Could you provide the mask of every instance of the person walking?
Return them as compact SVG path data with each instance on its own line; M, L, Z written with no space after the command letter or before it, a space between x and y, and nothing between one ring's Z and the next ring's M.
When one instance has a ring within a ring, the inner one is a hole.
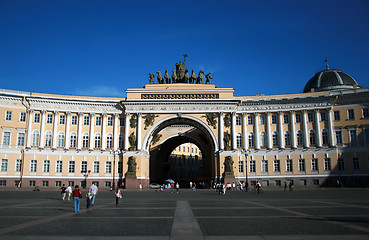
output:
M96 183L92 183L92 184L89 189L89 190L92 194L91 204L92 208L94 206L94 202L98 191L98 187L94 184Z
M72 195L72 190L71 186L68 186L66 190L67 196L68 194L68 199L66 200L70 201L71 193Z
M293 185L292 181L290 181L289 184L289 191L293 191L293 187L292 189Z
M287 184L288 183L284 182L284 191L288 190L287 189Z
M92 197L92 194L89 190L88 193L86 195L86 200L87 206L86 204L86 209L89 209Z
M82 195L82 194L81 190L80 190L78 185L76 185L74 190L73 191L74 208L74 213L79 212L80 208L80 199Z
M122 198L121 192L119 188L117 186L116 192L115 190L116 204L117 206L119 203L119 199Z
M192 189L194 193L196 190L196 184L195 181L192 185Z
M176 192L178 195L179 189L179 183L177 181L176 186Z
M142 184L140 182L139 187L140 191L142 191Z
M63 200L64 202L66 195L66 188L64 183L61 188L62 201Z

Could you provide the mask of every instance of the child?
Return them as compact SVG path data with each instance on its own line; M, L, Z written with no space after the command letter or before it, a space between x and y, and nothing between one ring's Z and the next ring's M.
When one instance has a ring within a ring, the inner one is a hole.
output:
M117 188L115 192L116 201L116 205L118 205L120 197L121 199L122 197L121 192L119 188Z
M87 207L86 205L87 210L90 206L91 201L92 197L93 196L91 192L89 191L86 195Z

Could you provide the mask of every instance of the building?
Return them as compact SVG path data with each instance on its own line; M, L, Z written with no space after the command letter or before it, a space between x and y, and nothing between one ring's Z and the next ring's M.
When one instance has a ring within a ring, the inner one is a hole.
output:
M0 94L1 158L0 186L5 187L58 187L64 184L85 186L95 182L101 187L114 187L119 185L135 189L140 183L147 187L150 182L164 181L167 177L211 183L221 181L228 182L239 181L254 184L257 180L265 187L277 187L288 181L292 181L295 187L337 186L338 182L342 186L369 187L369 89L358 85L354 79L340 70L330 69L327 64L326 69L317 73L307 82L303 93L264 96L264 95L236 97L232 88L218 88L208 80L206 84L195 83L195 79L179 79L174 83L147 84L143 88L127 89L127 98L89 97L57 95L4 90ZM187 166L196 166L196 175L182 174L187 171L171 153L183 144L195 144L201 155Z

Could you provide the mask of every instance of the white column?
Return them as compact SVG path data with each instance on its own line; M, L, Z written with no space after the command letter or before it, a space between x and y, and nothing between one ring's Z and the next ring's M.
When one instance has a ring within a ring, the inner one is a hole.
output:
M285 145L284 147L284 140L283 123L283 112L278 112L278 129L279 135L278 133L279 137L279 148L284 149Z
M255 138L254 136L255 145L255 149L260 149L259 131L259 118L258 113L254 113L254 132Z
M223 112L220 112L219 115L219 140L218 138L219 142L219 148L220 150L224 150L224 139L223 141L224 135L224 127L223 116Z
M302 111L303 115L302 116L303 120L302 118L303 124L304 140L304 147L307 148L309 147L308 135L307 124L307 112L308 111L304 110Z
M315 114L316 131L316 137L317 143L317 147L322 147L321 134L320 126L319 115L319 110L314 110Z
M118 138L119 140L118 131L118 120L119 114L115 113L114 116L114 131L113 135L114 133L113 140L113 149L115 152L118 148Z
M27 135L27 139L26 148L29 149L31 148L32 134L32 128L33 114L34 110L33 109L29 109L28 114L29 114L28 118Z
M335 141L333 127L332 110L333 109L329 108L327 114L328 112L328 126L329 130L328 128L329 134L329 146L331 147L335 146Z
M138 113L137 116L137 149L138 151L141 150L141 134L142 113Z
M232 112L232 116L231 120L232 124L231 123L232 129L231 127L232 135L232 148L233 150L237 149L237 145L236 130L236 113L234 112Z
M78 114L78 125L77 142L77 150L81 150L82 148L82 126L83 118L83 114L84 113L80 112Z
M101 145L101 150L104 151L106 150L106 133L107 117L107 113L103 113L102 116L103 117L102 120L102 128Z
M248 148L248 139L247 128L246 113L242 113L242 123L243 139L243 149L246 151Z
M270 117L271 113L270 112L266 112L266 127L267 143L267 147L268 149L272 149L272 144L271 127L271 119L270 121L271 115Z
M64 149L68 150L69 149L70 139L70 132L71 116L71 112L66 112L66 122L65 139L65 145Z
M124 144L124 150L126 150L127 152L128 148L128 144L129 140L128 142L129 132L129 119L130 113L125 113L125 129Z
M41 111L42 116L41 121L41 126L40 137L39 148L43 149L44 148L45 136L45 129L46 115L46 111L44 110Z
M58 111L54 111L53 132L52 148L53 149L57 149L57 122L59 113Z
M297 148L296 140L296 136L295 121L295 111L290 111L291 121L290 125L291 127L291 147L293 148Z
M95 113L90 113L90 125L89 142L89 150L92 151L94 150L94 133L95 117Z

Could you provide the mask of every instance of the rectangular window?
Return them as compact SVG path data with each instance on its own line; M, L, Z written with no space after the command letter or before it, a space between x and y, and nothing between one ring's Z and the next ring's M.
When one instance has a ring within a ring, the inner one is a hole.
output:
M277 124L277 115L273 114L272 117L272 124Z
M283 118L284 120L284 124L288 124L290 122L289 118L289 115L288 114L284 114Z
M239 173L243 173L244 171L244 165L243 161L239 161L238 168L239 166Z
M342 131L341 129L337 129L335 130L336 140L336 144L339 145L343 144L343 140Z
M6 111L5 121L11 121L12 119L12 111Z
M256 164L255 160L250 160L250 172L256 172Z
M359 158L355 157L353 159L353 170L359 170L360 169Z
M313 179L313 185L317 186L320 185L319 180L320 179Z
M56 161L56 173L62 173L62 162L63 161L60 160Z
M68 186L74 187L74 181L68 181Z
M322 111L323 112L320 112L321 121L327 121L327 117L326 112Z
M22 122L26 122L26 112L21 112L20 115L20 120L18 121Z
M25 133L18 133L18 137L17 146L24 146L25 138Z
M61 187L62 183L61 185L61 181L55 181L55 187Z
M340 121L340 112L341 111L337 110L333 112L334 121Z
M96 126L101 126L101 116L96 116L95 123Z
M348 112L348 120L354 120L355 119L354 110L355 109L349 109Z
M286 162L286 171L288 172L292 172L293 171L292 160L293 159L287 159Z
M75 161L69 161L69 165L68 172L70 173L74 173L75 171Z
M281 180L275 180L275 185L277 186L281 186Z
M111 173L112 169L112 163L110 162L106 162L105 169L105 173Z
M369 118L369 108L363 108L362 110L363 118Z
M308 113L308 122L313 122L314 121L314 117L313 113L309 112Z
M262 160L262 172L268 172L268 160Z
M324 170L326 171L330 171L331 169L331 159L329 158L325 158L324 161Z
M60 125L64 125L65 123L65 115L60 115L59 118L59 123Z
M35 113L34 118L34 123L40 123L40 113Z
M42 186L44 187L48 187L49 185L49 181L42 181Z
M301 172L305 172L305 159L299 159L299 171Z
M349 135L350 145L357 145L358 141L357 143L357 133L356 129L349 129Z
M105 183L105 187L111 187L111 182L110 181L106 181Z
M84 116L83 125L89 125L89 120L90 120L89 116Z
M81 173L87 173L87 161L82 161L81 166Z
M301 114L300 113L296 113L295 117L296 119L296 123L301 123Z
M124 120L125 122L124 117L119 117L119 126L122 127L124 126Z
M47 114L47 119L46 123L48 124L52 124L53 119L53 115L51 114Z
M253 125L253 116L248 116L248 125Z
M260 115L259 119L260 125L264 125L265 123L265 116L264 115Z
M95 173L99 173L99 162L98 161L94 161L93 172Z
M1 172L7 172L8 168L8 159L2 159L1 166Z
M28 182L31 184L28 184L32 187L36 186L35 185L35 181L32 180Z
M241 126L241 116L236 116L236 124L237 126Z
M344 159L342 158L338 158L338 170L340 171L344 171L345 169L344 163Z
M317 158L313 158L312 161L312 171L318 171L318 159Z
M107 116L107 126L113 126L113 117L109 116L108 118Z
M280 160L274 160L274 172L280 172Z
M1 144L8 146L10 145L10 132L3 132L3 143Z
M44 160L43 165L43 172L45 173L49 173L50 171L50 160Z
M30 172L36 172L37 170L37 160L31 160L30 168Z
M21 159L17 159L16 162L15 168L15 172L21 172Z
M72 115L71 118L71 124L73 125L77 125L77 116L76 115Z

